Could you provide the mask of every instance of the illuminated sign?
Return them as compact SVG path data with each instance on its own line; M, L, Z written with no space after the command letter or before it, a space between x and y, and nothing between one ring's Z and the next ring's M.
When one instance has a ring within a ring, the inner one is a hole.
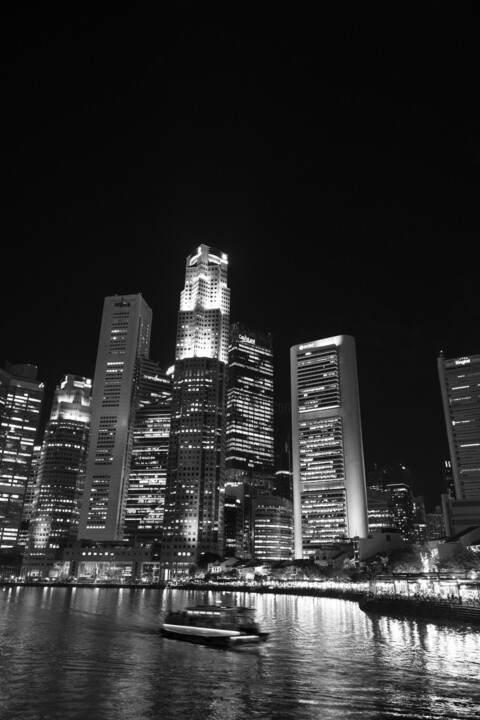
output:
M239 340L247 343L254 344L256 343L255 339L245 335L241 334L239 334Z
M315 347L315 342L314 344L313 342L308 344L302 345L299 346L299 350L303 350Z
M455 364L458 365L463 365L470 364L470 358L466 357L455 360Z

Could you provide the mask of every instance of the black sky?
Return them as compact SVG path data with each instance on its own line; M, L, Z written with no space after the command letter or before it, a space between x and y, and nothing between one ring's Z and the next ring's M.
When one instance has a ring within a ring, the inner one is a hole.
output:
M151 357L166 367L173 363L177 311L187 255L201 241L228 253L233 318L274 334L277 410L289 401L289 347L302 341L351 333L356 340L366 465L403 462L412 469L415 493L423 493L429 507L439 503L442 461L448 457L436 362L441 349L448 358L479 353L479 109L479 6L477 2L363 3L273 2L178 2L146 6L123 3L74 6L65 3L12 8L4 12L1 32L3 153L2 254L2 334L0 362L30 362L37 365L49 398L64 372L93 376L104 296L141 292L153 311ZM290 427L278 410L279 445Z

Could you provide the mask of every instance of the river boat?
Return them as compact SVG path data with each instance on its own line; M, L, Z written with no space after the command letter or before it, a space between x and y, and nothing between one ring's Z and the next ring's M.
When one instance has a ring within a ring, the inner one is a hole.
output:
M166 638L226 648L257 644L264 642L268 639L268 633L261 631L254 617L255 609L251 607L222 605L194 605L186 607L182 612L171 612L166 615L160 627L161 634Z

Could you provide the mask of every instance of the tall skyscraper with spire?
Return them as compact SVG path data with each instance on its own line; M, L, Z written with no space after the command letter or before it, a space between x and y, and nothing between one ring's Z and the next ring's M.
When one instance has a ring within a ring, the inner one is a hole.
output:
M161 562L165 579L182 574L205 553L221 554L223 550L223 512L224 508L226 400L227 368L230 315L230 290L227 284L228 257L224 252L201 244L186 259L185 286L181 293L178 317L175 361L173 377L172 408L164 519L161 553Z
M84 496L79 525L78 538L96 541L119 541L123 539L137 395L137 386L140 358L148 357L150 346L152 311L140 294L105 297L92 391L90 437L85 480Z
M342 335L296 345L291 348L292 450L294 507L295 558L313 558L322 545L359 537L366 537L368 533L368 520L364 461L356 360L355 341L351 336Z

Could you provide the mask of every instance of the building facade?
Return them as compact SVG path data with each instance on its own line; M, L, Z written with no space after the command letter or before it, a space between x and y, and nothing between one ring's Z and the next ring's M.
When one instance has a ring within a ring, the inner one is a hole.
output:
M449 450L454 490L454 497L446 493L441 497L445 515L447 535L454 535L480 523L480 354L451 359L445 358L442 352L437 362Z
M259 561L266 562L289 561L293 559L293 502L281 496L274 496L260 495L255 502L254 541L254 558Z
M90 425L91 379L72 375L65 375L55 391L50 418L46 426L37 469L33 505L27 543L22 565L22 575L55 576L55 565L59 558L59 551L77 537L80 511L83 494L89 430Z
M225 253L205 245L200 245L187 257L184 288L181 292L177 327L176 352L173 376L171 424L166 487L164 522L161 549L161 562L165 579L185 573L205 553L222 554L224 549L223 524L225 481L227 364L230 317L230 290L227 284L228 258Z
M293 474L295 558L314 558L322 545L368 535L368 520L364 460L357 373L355 342L351 336L341 335L293 346L290 351L291 371L292 433L292 466Z
M226 430L226 493L233 492L241 502L239 513L243 519L243 535L239 557L252 558L254 551L254 529L253 504L248 500L252 495L272 493L274 481L274 423L273 339L271 334L255 330L241 323L231 323L228 352L227 421ZM232 539L226 536L225 541Z
M34 452L35 445L39 431L41 412L44 396L44 384L37 381L37 367L27 364L11 364L7 363L5 369L0 369L0 551L16 549L20 531L23 508Z
M274 408L273 355L272 335L254 330L238 322L231 325L228 353L227 429L226 464L226 480L245 479L255 485L262 485L265 479L271 484L274 474L274 429L273 424Z
M139 362L138 397L133 432L133 441L126 509L124 539L133 544L139 543L148 546L160 543L164 517L165 494L171 412L172 380L168 372L160 368L157 363L147 358L141 358Z
M92 391L90 437L85 479L84 500L80 517L78 538L111 542L123 539L136 405L136 393L140 358L148 356L150 346L152 311L140 294L105 297Z

